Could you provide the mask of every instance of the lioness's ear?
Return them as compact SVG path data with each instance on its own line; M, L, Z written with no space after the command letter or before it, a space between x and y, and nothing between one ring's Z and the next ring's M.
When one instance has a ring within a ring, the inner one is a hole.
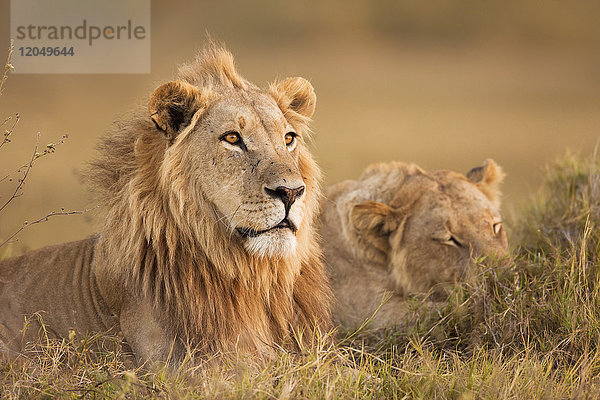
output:
M200 107L200 99L199 90L194 86L188 83L181 81L172 81L159 86L150 97L148 105L151 117L158 129L164 132L167 137L171 142L176 138L177 134L189 124L194 114Z
M309 119L314 113L316 105L316 96L313 87L306 79L299 77L292 77L270 85L270 92L276 101L278 105L286 117L291 117L298 116L302 119Z
M467 173L467 178L477 185L477 186L496 207L500 207L500 195L499 184L503 181L505 174L500 166L497 165L493 159L487 159L482 166L476 167Z
M402 229L405 219L404 213L380 202L369 201L356 204L352 209L350 215L351 222L354 228L361 238L369 243L386 254L389 250L389 235L399 229Z

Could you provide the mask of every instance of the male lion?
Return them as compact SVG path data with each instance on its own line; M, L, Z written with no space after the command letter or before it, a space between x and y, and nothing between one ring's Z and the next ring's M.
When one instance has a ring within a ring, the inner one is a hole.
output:
M0 337L8 349L20 351L25 342L34 340L39 326L29 327L23 341L19 335L25 316L40 312L50 334L65 338L71 328L82 334L112 330L120 330L138 361L179 359L190 345L204 354L234 351L268 355L278 346L297 348L309 342L317 330L327 330L330 323L330 291L312 226L320 196L320 172L304 144L316 100L312 86L303 78L289 78L263 91L238 75L230 53L213 45L199 55L194 63L181 67L178 79L159 86L149 98L149 110L137 114L133 119L119 124L101 143L99 159L92 164L91 179L106 207L105 224L99 235L80 241L46 248L0 263Z
M321 233L324 238L323 248L332 287L337 301L333 312L335 321L348 329L354 329L373 316L372 327L382 327L402 324L408 312L406 297L413 293L436 292L441 283L457 281L472 265L471 256L483 254L503 254L507 249L507 239L498 210L499 204L498 185L505 176L493 160L487 160L482 167L475 168L466 175L444 170L426 172L416 166L397 162L375 164L369 167L357 181L345 181L327 188L321 219Z

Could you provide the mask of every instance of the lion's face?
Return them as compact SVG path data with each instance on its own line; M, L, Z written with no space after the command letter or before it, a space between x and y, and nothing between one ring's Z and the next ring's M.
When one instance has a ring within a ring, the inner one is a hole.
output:
M302 78L291 78L277 85L273 85L269 94L253 86L241 90L235 87L222 87L211 90L209 97L199 88L181 81L168 83L156 90L150 107L154 112L155 123L168 134L172 129L175 137L169 151L176 160L171 164L184 164L193 196L197 196L212 206L216 219L213 223L223 225L232 237L241 242L249 253L265 257L291 256L295 253L298 231L304 228L306 201L316 197L314 185L304 182L301 157L308 157L303 142L303 125L313 112L316 98L310 84ZM182 107L192 110L177 114Z
M452 282L464 276L472 266L472 258L487 255L503 255L507 247L507 239L499 211L485 195L471 182L452 172L439 173L440 183L433 186L417 200L404 221L404 226L396 231L390 241L390 269L398 285L409 291L427 291L439 283Z
M256 92L251 100L238 95L225 96L210 108L193 133L189 144L193 152L206 155L198 161L197 178L207 198L216 208L220 216L231 231L239 235L250 252L266 255L293 253L296 245L296 233L303 220L306 189L298 164L299 143L301 139L295 129L286 119L272 97Z
M351 211L351 219L358 234L360 246L364 248L375 246L381 262L386 265L393 279L394 289L403 294L436 290L440 283L454 282L464 276L473 266L472 258L487 255L503 255L507 249L507 239L498 208L497 193L493 187L502 178L502 173L493 161L488 161L485 166L474 170L469 175L471 179L452 171L437 171L431 174L419 173L410 176L389 189L389 200L384 203L371 201L356 204Z

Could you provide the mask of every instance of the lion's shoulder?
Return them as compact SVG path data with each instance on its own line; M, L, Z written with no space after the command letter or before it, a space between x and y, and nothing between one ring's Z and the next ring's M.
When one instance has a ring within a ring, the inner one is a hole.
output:
M24 254L0 261L0 276L5 276L15 274L29 274L36 270L41 270L50 273L54 266L63 265L73 261L79 260L83 262L92 258L94 254L96 244L99 239L99 235L94 235L85 239L48 246L30 251Z

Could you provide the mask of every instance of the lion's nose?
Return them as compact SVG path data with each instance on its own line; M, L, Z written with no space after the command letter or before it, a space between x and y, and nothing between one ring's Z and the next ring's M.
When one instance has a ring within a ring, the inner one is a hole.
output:
M291 205L295 202L295 200L303 194L305 190L305 186L301 186L296 188L289 188L284 186L280 186L272 190L271 188L265 187L266 193L272 197L280 199L284 204L286 212L290 209Z

